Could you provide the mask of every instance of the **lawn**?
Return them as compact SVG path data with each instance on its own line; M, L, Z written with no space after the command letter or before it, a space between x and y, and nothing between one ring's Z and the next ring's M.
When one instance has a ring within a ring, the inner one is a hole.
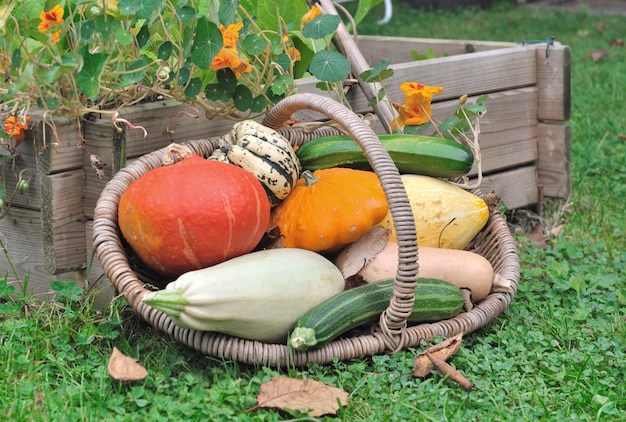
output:
M279 374L329 383L350 393L348 406L339 410L338 420L397 421L423 420L428 421L619 421L626 415L626 273L626 218L626 115L623 104L626 93L626 51L622 41L626 17L589 15L582 9L575 13L530 10L511 1L482 10L452 12L412 10L396 1L393 20L383 27L376 24L383 7L375 9L358 30L363 34L505 41L544 39L551 35L572 48L572 194L569 199L548 201L543 224L550 236L546 249L534 246L521 235L517 235L522 265L520 289L512 305L488 326L467 336L451 363L475 384L476 390L468 392L438 374L421 381L409 374L418 349L325 365L312 364L303 369L282 371L201 356L167 339L135 317L119 298L108 309L98 309L70 284L59 282L60 301L41 305L28 298L9 298L6 283L0 282L0 410L11 421L109 420L124 421L317 420L266 408L245 412L255 404L260 385ZM113 347L141 361L149 377L138 383L120 383L109 378L106 365ZM506 213L512 223L533 215L533 209ZM610 54L594 63L590 52L604 49Z

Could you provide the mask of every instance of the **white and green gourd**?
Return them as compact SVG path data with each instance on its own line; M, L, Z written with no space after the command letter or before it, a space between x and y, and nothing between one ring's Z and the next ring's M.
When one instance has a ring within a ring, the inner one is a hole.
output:
M264 250L243 255L204 269L187 272L161 290L149 293L141 299L144 303L167 314L177 326L194 330L218 332L245 339L274 343L286 343L288 334L300 316L319 304L344 290L345 282L342 273L333 263L321 255L307 250L292 248L281 248Z
M209 158L210 159L228 162L245 169L257 177L265 189L272 206L276 206L290 193L293 186L299 178L301 168L299 160L290 142L278 132L263 125L253 120L244 120L234 124L233 128L219 140L218 147Z

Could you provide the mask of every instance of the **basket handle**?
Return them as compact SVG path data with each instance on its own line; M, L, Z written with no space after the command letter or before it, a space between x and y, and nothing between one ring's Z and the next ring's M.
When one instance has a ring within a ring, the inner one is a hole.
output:
M418 267L418 247L413 212L398 169L372 129L347 107L333 99L316 94L302 93L287 97L275 105L266 115L263 124L275 130L281 129L293 114L301 110L308 109L322 113L342 126L361 148L379 179L386 196L397 234L399 249L399 263L394 283L393 296L388 307L381 315L379 325L387 349L394 352L402 348L406 342L405 333L408 318L412 311L417 283Z

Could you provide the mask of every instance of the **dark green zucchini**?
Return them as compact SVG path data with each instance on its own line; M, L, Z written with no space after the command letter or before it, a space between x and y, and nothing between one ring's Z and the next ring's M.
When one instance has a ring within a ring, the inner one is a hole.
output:
M381 313L387 308L393 294L393 279L388 279L347 290L326 300L300 317L290 337L290 344L295 350L304 351L314 347L320 347L353 328L376 322L379 318ZM464 298L459 288L446 281L430 278L419 278L417 285L413 310L407 322L414 323L440 321L454 316L462 310L464 303Z
M383 134L378 136L382 144L388 152L401 173L419 174L433 177L450 178L460 177L470 172L474 162L474 156L468 147L452 140L427 136L407 134ZM362 150L353 138L347 135L337 135L317 138L309 141L300 146L296 152L303 169L314 170L333 167L347 167L366 170L372 169Z

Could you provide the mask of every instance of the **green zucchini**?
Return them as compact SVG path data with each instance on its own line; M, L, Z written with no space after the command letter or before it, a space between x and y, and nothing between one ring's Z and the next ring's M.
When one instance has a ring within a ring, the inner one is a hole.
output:
M433 177L452 178L466 175L472 168L474 161L473 153L468 147L452 140L428 136L407 134L380 134L379 139L388 152L401 173L419 174ZM365 170L371 170L370 165L362 150L353 138L347 135L334 135L310 140L299 147L296 152L303 169L314 170L333 167L347 167Z
M314 347L320 347L346 332L352 329L378 320L380 315L388 306L393 294L394 279L386 279L378 282L365 285L344 291L327 299L304 314L299 318L290 336L290 344L295 350L304 351ZM431 278L420 278L417 283L413 310L407 321L412 323L440 321L454 316L462 310L464 303L464 299L460 289L447 281Z

